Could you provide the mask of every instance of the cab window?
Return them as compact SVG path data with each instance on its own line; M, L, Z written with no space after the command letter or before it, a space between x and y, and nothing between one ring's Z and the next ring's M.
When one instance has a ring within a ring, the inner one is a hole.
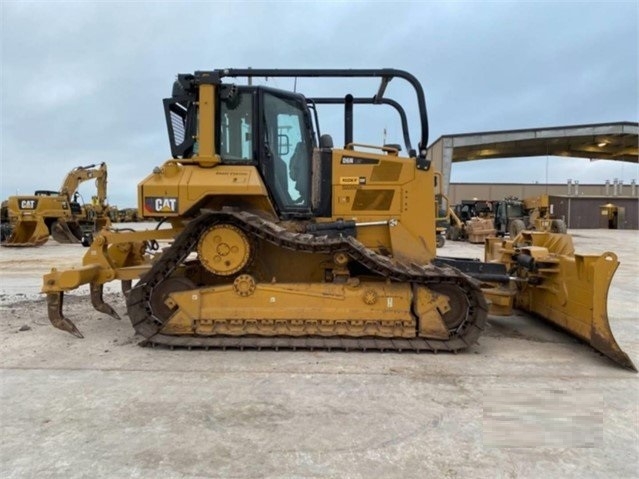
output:
M282 98L266 92L264 99L265 142L271 161L272 172L269 176L273 178L273 182L276 198L284 209L299 207L308 207L310 203L310 159L312 152L312 142L305 115L306 111L297 100L289 98Z
M220 102L220 121L219 152L224 162L245 161L249 161L253 160L252 136L253 135L252 106L252 94L249 92L237 93L231 100Z

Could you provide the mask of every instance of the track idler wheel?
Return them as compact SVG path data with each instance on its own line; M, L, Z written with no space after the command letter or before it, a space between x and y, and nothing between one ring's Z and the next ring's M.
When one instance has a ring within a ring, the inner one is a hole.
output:
M435 285L429 285L429 288L435 292L448 297L449 307L450 309L442 314L442 319L448 330L452 333L457 332L464 324L468 318L469 314L469 304L468 299L465 293L460 287L455 284L440 283Z

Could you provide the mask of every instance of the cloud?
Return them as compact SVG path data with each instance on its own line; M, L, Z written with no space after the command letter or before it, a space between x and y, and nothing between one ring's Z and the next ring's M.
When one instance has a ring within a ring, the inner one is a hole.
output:
M0 3L2 40L0 196L57 186L68 170L78 165L106 161L110 169L109 196L122 207L136 205L136 183L169 156L161 100L169 95L175 74L226 67L303 68L400 68L411 72L422 82L427 96L432 142L442 134L615 121L638 120L638 12L633 2L574 3L364 2L7 2ZM372 110L362 109L365 118L356 122L358 141L380 143L386 127L390 142L401 141L396 114L390 109L376 120ZM461 164L454 174L470 176L477 171L487 178L518 178L519 169L503 162L496 166ZM412 143L418 142L414 94L400 81L392 81L387 94L404 104L412 122ZM310 79L298 80L298 90L311 95L323 95L346 82L321 83ZM341 115L327 111L322 130L341 136ZM354 80L349 85L362 87L371 96L378 84ZM289 89L294 86L291 80L271 79L269 85ZM616 174L637 175L630 166L620 173L617 165L610 166Z

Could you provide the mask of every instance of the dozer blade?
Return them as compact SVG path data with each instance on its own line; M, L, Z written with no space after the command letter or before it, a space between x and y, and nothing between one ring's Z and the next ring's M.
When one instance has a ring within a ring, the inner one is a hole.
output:
M607 311L608 292L614 274L619 264L615 253L608 252L598 257L593 255L575 255L571 260L567 259L560 262L560 270L557 285L551 286L547 289L542 286L529 288L528 297L520 299L516 302L526 304L529 310L538 314L563 328L573 335L589 343L592 347L623 367L636 371L637 369L627 354L621 350L611 330Z
M49 320L54 327L70 333L79 338L83 338L84 337L74 324L73 322L64 317L62 312L64 293L62 292L55 293L47 293L47 307Z
M57 242L63 244L80 243L82 238L82 233L79 225L75 222L70 221L68 222L62 219L59 219L51 225L51 235Z
M15 225L10 236L2 244L2 246L13 247L30 247L43 245L49 239L49 230L40 216L34 216L27 219L19 220Z
M584 341L621 366L636 371L637 369L629 357L620 347L615 339L610 327L607 310L608 291L619 262L616 255L610 251L599 255L585 255L573 253L572 238L566 234L555 234L547 232L523 232L513 241L504 241L502 247L498 247L486 245L488 260L489 249L493 249L492 256L498 250L502 260L517 269L517 275L523 280L514 294L515 307L532 312L559 326L570 334Z

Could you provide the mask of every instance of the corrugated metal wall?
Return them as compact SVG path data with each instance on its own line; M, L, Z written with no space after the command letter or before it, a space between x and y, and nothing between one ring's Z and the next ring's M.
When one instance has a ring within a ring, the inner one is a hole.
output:
M538 184L506 184L454 183L450 185L449 195L452 205L464 199L498 200L508 196L515 196L519 198L528 198L548 193L552 204L554 217L563 218L569 228L577 229L608 228L606 218L601 216L601 206L611 204L623 209L623 214L619 216L618 229L639 229L639 187L635 185L615 185L611 182L610 184L590 185L572 184L569 189L567 184L542 185Z
M635 198L588 197L566 197L550 196L550 202L553 206L555 216L562 218L566 221L568 228L580 229L603 228L608 228L607 217L601 215L601 207L605 205L610 204L619 208L623 208L623 214L619 215L619 220L617 225L617 229L639 229L639 199Z
M551 195L580 197L585 196L618 197L624 197L639 198L639 184L614 184L614 180L607 184L581 184L577 183L565 184L520 184L455 183L451 183L448 196L453 204L473 198L491 200L502 199L507 196L515 196L519 198L526 198L546 194Z

